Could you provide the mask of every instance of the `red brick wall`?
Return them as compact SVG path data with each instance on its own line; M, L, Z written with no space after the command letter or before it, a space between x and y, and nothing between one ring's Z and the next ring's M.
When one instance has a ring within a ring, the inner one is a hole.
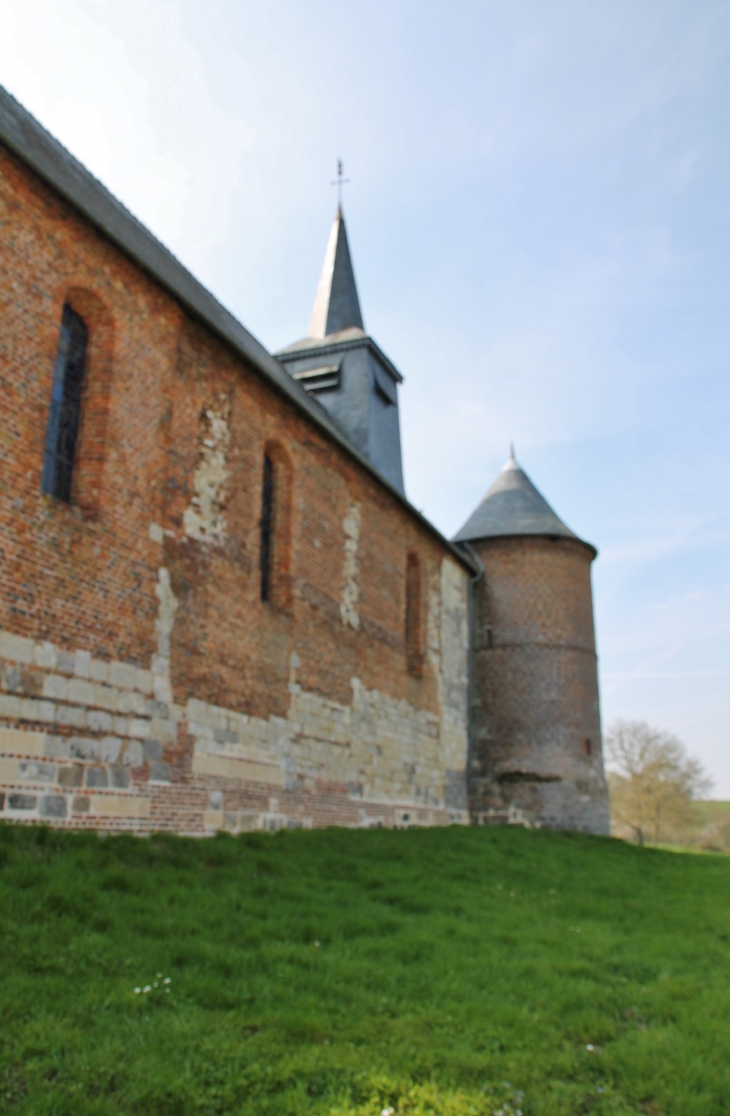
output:
M346 705L352 701L352 679L419 713L440 717L437 667L426 656L422 678L408 672L405 643L405 571L408 551L419 554L425 583L436 592L448 549L358 464L201 323L188 316L175 300L10 153L0 146L0 383L4 416L0 429L0 630L148 670L158 648L158 581L160 568L167 568L177 603L170 649L170 682L177 707L192 698L258 718L284 717L289 706L292 654L299 658L297 684L304 690ZM69 506L40 493L46 419L63 302L69 302L85 320L91 332L72 502ZM229 433L220 508L226 526L219 539L200 540L185 532L185 515L193 499L211 410L224 415ZM287 495L278 513L277 588L270 603L260 601L259 541L263 455L273 454ZM357 554L358 629L342 622L341 607L345 537L342 523L354 503L362 516ZM165 743L165 755L178 779L189 778L190 753L181 718L177 741Z

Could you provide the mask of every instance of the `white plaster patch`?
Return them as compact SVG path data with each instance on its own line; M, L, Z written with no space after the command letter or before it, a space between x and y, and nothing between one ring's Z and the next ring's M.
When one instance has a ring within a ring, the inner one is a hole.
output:
M345 535L344 551L343 580L340 607L342 622L356 630L360 628L360 619L356 607L359 594L356 578L358 570L357 560L361 523L361 513L359 505L351 503L343 522L343 528Z
M210 409L205 412L208 427L200 449L200 459L193 478L194 495L183 516L184 531L187 536L207 543L220 543L225 537L226 523L223 511L225 499L225 485L228 475L226 456L230 439L230 432L228 423L230 406L223 400L219 410Z
M170 677L170 642L177 602L171 586L169 571L163 567L158 570L158 583L155 590L159 601L158 616L155 622L157 636L157 654L153 657L152 670L153 691L156 699L169 705L172 701L172 691Z

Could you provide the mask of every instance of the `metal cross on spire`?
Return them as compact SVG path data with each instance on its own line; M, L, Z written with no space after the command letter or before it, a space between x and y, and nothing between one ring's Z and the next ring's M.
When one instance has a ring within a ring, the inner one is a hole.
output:
M344 170L343 161L340 159L337 160L337 178L329 184L338 186L338 207L341 208L342 202L342 187L350 182L349 178L343 178Z

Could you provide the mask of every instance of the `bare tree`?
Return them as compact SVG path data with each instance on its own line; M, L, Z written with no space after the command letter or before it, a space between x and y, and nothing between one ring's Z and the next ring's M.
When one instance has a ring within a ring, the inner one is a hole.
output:
M708 793L712 785L698 760L688 757L684 746L674 734L652 728L643 721L617 721L607 734L606 749L610 764L609 781L612 817L615 822L632 830L641 845L649 837L655 844L692 826L691 801Z

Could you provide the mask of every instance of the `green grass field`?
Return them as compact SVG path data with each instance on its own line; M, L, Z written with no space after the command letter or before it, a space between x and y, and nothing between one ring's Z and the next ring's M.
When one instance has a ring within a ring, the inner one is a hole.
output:
M621 1114L725 1116L730 1112L730 857L678 855L604 839L517 829L329 830L192 841L161 836L145 840L2 826L0 830L0 919L2 942L0 1112L27 1116L194 1116L205 1114L375 1116L392 1109L398 1116Z

